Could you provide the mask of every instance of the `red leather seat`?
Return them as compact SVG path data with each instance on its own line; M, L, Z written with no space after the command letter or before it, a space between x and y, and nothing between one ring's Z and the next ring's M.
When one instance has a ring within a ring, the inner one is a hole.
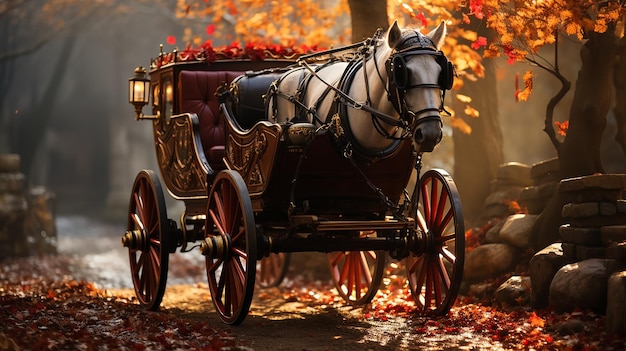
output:
M229 83L236 77L244 73L239 71L182 71L179 73L178 86L178 91L179 111L182 113L194 113L198 116L200 124L200 136L203 150L209 164L214 171L218 171L225 168L223 161L225 140L224 120L219 111L219 103L217 98L214 94L217 88L224 82Z

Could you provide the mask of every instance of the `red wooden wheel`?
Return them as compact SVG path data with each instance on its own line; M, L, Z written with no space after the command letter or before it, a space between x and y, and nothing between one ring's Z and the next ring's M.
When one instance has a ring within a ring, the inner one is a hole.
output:
M349 252L332 252L328 254L330 266L331 274L339 295L348 303L353 305L357 305L369 303L378 291L384 274L386 253L383 251L353 251ZM370 235L375 232L362 233L363 236Z
M207 210L207 222L205 228L205 243L209 243L211 248L207 251L203 250L206 256L206 267L209 286L213 303L222 321L227 324L240 324L247 315L253 296L255 280L257 257L257 241L252 206L245 182L236 171L227 170L219 173L214 181L210 191Z
M265 257L257 263L256 284L263 288L275 287L281 284L285 277L289 267L290 253L272 253L267 257Z
M170 235L165 203L161 183L153 170L144 170L137 175L131 193L127 231L122 239L123 245L128 248L129 252L131 274L136 295L140 304L151 310L157 310L162 300L165 291L169 259L169 247Z
M456 187L451 177L444 170L430 170L424 174L418 184L420 193L420 207L417 213L417 240L405 262L407 269L410 290L415 301L421 312L442 315L447 313L453 305L458 294L462 278L464 259L464 226L460 200Z

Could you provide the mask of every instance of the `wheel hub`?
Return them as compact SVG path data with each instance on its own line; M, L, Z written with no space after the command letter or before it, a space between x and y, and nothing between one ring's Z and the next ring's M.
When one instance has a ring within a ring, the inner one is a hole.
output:
M200 246L200 251L202 255L209 257L213 259L226 259L230 256L232 242L230 235L226 234L225 235L209 236L204 238L204 239Z
M130 230L126 231L122 238L122 245L130 249L137 250L142 250L147 247L148 243L148 236L145 230L137 229L133 229L135 230Z
M426 232L420 230L416 230L409 235L408 245L409 251L418 256L428 253L434 252L435 248L435 237L434 233L430 229Z

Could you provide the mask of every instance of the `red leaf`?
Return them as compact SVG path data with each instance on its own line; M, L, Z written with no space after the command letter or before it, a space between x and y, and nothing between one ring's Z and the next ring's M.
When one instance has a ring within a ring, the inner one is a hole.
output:
M419 20L421 23L422 27L426 27L428 24L428 22L423 13L419 13L415 18Z
M472 49L476 50L479 49L479 48L487 45L487 38L483 36L479 36L476 41L474 41L471 45Z
M207 24L206 31L207 35L212 36L214 34L215 30L215 25L213 24L209 24L208 26Z

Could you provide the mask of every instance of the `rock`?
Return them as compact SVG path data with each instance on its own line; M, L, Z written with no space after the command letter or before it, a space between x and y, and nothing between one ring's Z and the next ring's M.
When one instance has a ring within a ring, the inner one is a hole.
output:
M537 215L515 214L508 217L499 233L502 240L518 248L526 248L530 246L530 233L537 219Z
M557 271L550 286L549 297L549 304L558 312L563 312L572 311L576 309L589 310L601 314L606 312L607 290L607 268L608 260L602 259L589 259L580 262L567 264Z
M544 184L550 182L560 182L560 177L559 173L560 169L560 161L557 157L538 162L532 165L530 171L530 175L532 180L535 185L539 185Z
M626 241L626 225L617 225L613 226L604 226L600 229L601 233L600 235L601 241L604 245L608 246L613 243L618 243Z
M0 154L0 173L20 173L20 158L19 154Z
M521 163L515 162L509 162L499 166L496 177L499 181L510 184L525 186L531 185L530 166Z
M518 201L521 207L527 209L529 214L539 214L544 209L548 199L553 195L558 186L558 182L548 182L540 185L529 187L524 188L520 194Z
M504 220L501 220L492 227L486 232L485 237L485 242L488 243L500 243L503 241L500 237L500 233L499 233L505 222Z
M553 327L560 335L572 335L580 332L585 329L585 323L579 319L573 318L558 324Z
M578 218L596 216L600 214L599 205L597 202L586 202L584 203L569 203L563 206L562 213L562 217L567 218Z
M522 189L521 187L511 187L508 189L499 191L491 192L485 200L484 206L487 206L496 204L503 204L509 206L510 202L515 201L518 199Z
M577 227L600 227L607 226L622 225L626 223L626 214L618 214L611 216L602 216L602 215L580 218L572 218L568 221L572 226Z
M464 274L464 279L468 281L479 281L494 278L511 270L516 265L517 251L511 245L495 243L482 245L477 247L468 254L465 259Z
M474 297L480 299L484 298L488 296L492 296L494 292L493 290L495 286L491 283L478 283L476 284L471 284L469 287L468 291L469 295Z
M573 227L569 224L567 224L560 226L559 233L564 242L582 245L591 246L602 246L601 233L600 228L583 228Z
M499 287L495 292L495 298L503 309L507 309L525 305L530 301L531 285L530 277L512 276Z
M575 257L574 255L576 261L582 261L591 258L606 258L606 247L592 247L581 245L575 245Z
M626 189L626 174L593 174L595 175L584 176L565 179L561 181L560 191L567 192L575 192L591 188L597 189L618 190Z
M626 299L624 298L626 295L626 271L621 271L623 272L616 273L610 276L608 282L607 294L606 325L607 331L614 333L622 333L626 331Z
M548 298L551 283L554 276L559 269L570 262L563 254L561 243L554 243L536 253L531 259L529 263L529 276L531 283L531 306L537 309L547 307L549 304Z
M25 182L26 182L24 174L20 173L0 173L0 193L17 194L23 194L25 187Z
M619 243L615 243L610 245L607 249L607 258L614 259L620 261L626 261L626 242L621 242Z

